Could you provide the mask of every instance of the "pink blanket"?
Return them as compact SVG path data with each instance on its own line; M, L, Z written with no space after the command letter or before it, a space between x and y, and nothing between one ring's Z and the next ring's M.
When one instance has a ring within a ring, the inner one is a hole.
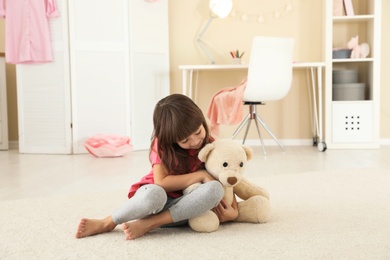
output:
M231 125L236 124L242 121L243 115L243 103L242 99L243 95L246 85L247 79L245 78L238 86L225 88L216 93L213 97L210 103L207 111L207 115L210 120L210 128L212 133L217 136L219 135L219 125L222 124Z

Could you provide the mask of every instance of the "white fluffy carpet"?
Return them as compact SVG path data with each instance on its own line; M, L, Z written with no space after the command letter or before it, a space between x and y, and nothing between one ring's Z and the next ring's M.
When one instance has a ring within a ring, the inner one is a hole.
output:
M197 233L185 228L158 229L136 240L126 242L122 231L119 226L113 232L75 240L74 235L79 219L83 217L101 218L105 216L121 204L126 195L126 191L92 194L63 198L31 199L0 202L0 259L191 259L380 259L390 259L390 172L363 169L339 172L317 172L297 174L258 177L252 181L268 189L272 197L273 212L271 222L264 224L233 223L222 225L217 232L207 234Z

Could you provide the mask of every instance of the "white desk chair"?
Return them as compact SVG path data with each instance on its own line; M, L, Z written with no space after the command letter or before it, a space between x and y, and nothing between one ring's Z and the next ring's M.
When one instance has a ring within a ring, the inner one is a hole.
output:
M288 93L291 87L292 81L293 50L294 40L291 38L286 38L264 37L256 36L253 40L250 59L249 60L247 84L243 96L243 101L245 105L249 105L249 113L233 134L232 139L234 139L244 126L247 125L246 131L244 136L243 143L244 144L250 127L251 121L254 120L256 124L257 130L263 149L264 155L266 155L266 151L257 120L258 120L284 152L284 147L277 139L268 126L256 112L256 106L261 105L268 101L275 101L284 98Z

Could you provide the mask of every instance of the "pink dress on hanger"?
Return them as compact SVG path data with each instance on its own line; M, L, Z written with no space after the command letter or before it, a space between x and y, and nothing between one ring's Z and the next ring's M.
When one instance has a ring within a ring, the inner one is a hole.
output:
M6 41L5 45L6 62L15 64L20 63L35 63L48 62L52 61L52 52L50 36L49 22L49 18L55 17L59 16L55 0L0 0L0 18L6 18L6 24L5 33Z

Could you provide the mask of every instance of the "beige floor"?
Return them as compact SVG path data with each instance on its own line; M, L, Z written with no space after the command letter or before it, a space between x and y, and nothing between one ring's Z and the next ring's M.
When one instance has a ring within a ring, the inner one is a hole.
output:
M137 151L120 158L96 158L88 154L78 155L51 155L19 154L17 150L0 151L0 201L38 197L51 197L76 195L82 193L123 190L125 195L131 184L150 171L147 151ZM268 147L268 156L264 157L262 153L261 147L254 147L255 154L254 159L250 161L246 173L247 179L270 175L295 174L306 172L311 172L367 168L367 170L374 168L380 168L390 172L390 146L385 146L380 149L364 150L329 150L319 153L316 147L306 146L301 147L295 146L286 147L286 151L282 152L277 146Z

